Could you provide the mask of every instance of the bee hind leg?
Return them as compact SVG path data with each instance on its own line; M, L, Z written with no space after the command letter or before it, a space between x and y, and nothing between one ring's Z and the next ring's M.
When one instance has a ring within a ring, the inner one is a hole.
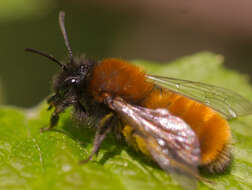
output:
M80 164L84 164L91 160L95 154L97 154L99 150L101 144L107 135L112 130L113 126L111 122L113 121L114 115L113 113L110 113L106 115L99 121L97 128L97 129L94 140L93 147L92 151L88 158L79 162Z

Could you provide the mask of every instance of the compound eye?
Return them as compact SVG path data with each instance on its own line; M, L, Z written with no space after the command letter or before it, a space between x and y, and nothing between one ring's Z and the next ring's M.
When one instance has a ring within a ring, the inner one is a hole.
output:
M71 80L72 85L73 84L78 82L78 80L74 78L72 79Z
M80 83L80 79L78 78L72 78L71 80L71 84L78 85Z
M67 85L77 85L81 82L80 81L79 77L67 77L69 78L65 79L64 84Z

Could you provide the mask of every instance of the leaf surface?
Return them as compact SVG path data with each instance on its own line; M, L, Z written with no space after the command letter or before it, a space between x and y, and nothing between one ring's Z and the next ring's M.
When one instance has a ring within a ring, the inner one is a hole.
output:
M57 127L58 131L53 131L40 134L39 129L48 125L50 113L46 110L47 106L44 102L35 108L24 110L19 108L4 106L0 107L0 189L16 190L23 189L28 190L32 189L41 190L74 190L78 189L93 190L137 190L141 189L152 190L170 190L181 189L179 185L167 174L140 153L136 152L124 142L117 141L112 133L104 142L98 155L91 161L84 165L79 166L78 161L87 158L91 151L94 134L94 129L87 128L86 124L78 125L75 121L71 119L71 109L68 109L65 113L61 115L60 121ZM204 82L221 86L232 89L238 92L252 101L252 88L249 84L246 76L227 69L222 64L223 58L219 55L203 52L189 57L185 57L168 64L160 64L152 62L142 61L134 61L133 63L143 67L148 73ZM252 116L246 116L229 122L232 130L233 139L232 144L232 150L234 157L234 161L229 171L222 175L209 176L205 176L217 183L211 186L199 182L199 189L216 189L220 190L235 189L252 189Z

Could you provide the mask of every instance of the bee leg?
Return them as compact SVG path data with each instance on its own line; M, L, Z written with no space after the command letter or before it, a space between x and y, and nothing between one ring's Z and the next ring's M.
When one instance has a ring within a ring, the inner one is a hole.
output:
M88 158L79 162L81 164L83 164L91 160L93 156L97 153L98 153L100 146L103 141L108 133L110 132L113 126L112 124L111 126L111 122L113 119L114 114L112 113L110 113L104 116L99 122L97 128L96 134L95 135L93 149L91 153Z
M121 132L123 127L123 125L120 120L116 119L116 121L115 121L117 125L118 126L113 128L113 129L115 136L118 141L121 141L123 137Z
M57 100L57 95L55 93L53 96L52 94L49 98L48 96L47 103L50 104L55 101L56 98Z
M50 123L49 127L41 128L40 131L42 133L46 131L50 131L52 129L57 125L59 118L59 113L55 112L54 112L51 117L50 122Z
M87 119L88 115L84 106L78 101L78 103L77 101L74 105L75 111L74 113L76 114L74 114L76 119L81 122L82 121Z
M47 103L49 104L49 108L48 106L47 110L51 110L54 106L53 104L57 102L58 102L59 98L55 93L54 95L53 95L49 97L48 96Z
M59 119L59 114L65 110L65 108L69 105L67 104L60 104L62 105L57 105L57 107L56 107L54 112L52 114L50 119L50 123L49 127L41 128L40 130L41 134L43 132L52 130L57 124Z

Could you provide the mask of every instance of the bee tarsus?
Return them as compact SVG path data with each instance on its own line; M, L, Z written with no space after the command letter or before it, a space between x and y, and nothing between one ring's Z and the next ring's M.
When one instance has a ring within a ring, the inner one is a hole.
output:
M99 150L101 144L109 132L111 132L113 125L111 125L111 121L113 120L114 114L111 112L103 117L99 122L97 126L97 130L96 131L94 140L93 147L92 151L88 158L79 162L79 164L84 164L91 160L95 154L97 154Z

